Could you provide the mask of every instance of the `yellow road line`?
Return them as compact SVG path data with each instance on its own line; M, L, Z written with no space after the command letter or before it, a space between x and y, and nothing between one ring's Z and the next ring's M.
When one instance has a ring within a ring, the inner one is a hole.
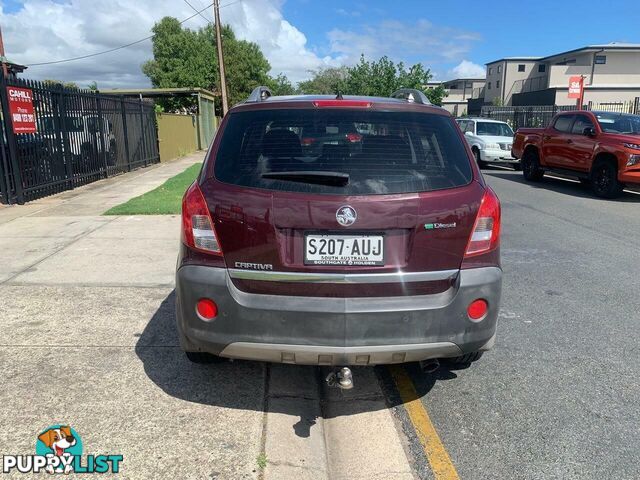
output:
M395 365L390 367L391 373L405 408L420 440L436 480L459 480L458 474L423 404L420 399L410 378L403 367Z

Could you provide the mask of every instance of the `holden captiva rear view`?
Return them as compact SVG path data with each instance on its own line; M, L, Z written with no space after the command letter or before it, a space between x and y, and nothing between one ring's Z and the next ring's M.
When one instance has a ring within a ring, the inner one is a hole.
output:
M495 193L486 185L459 128L447 111L430 105L424 94L416 90L401 90L390 97L306 96L276 97L261 86L243 103L232 108L222 122L198 178L183 197L182 242L177 271L177 324L182 348L192 361L208 361L221 357L299 364L345 366L421 362L425 370L435 367L441 359L465 363L475 360L494 343L502 280L499 257L500 205Z

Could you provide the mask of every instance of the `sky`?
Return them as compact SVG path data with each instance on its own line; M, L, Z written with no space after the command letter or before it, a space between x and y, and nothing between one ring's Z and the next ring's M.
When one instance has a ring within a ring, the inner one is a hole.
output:
M544 56L593 44L616 42L640 43L640 8L637 0L602 2L587 0L581 2L540 0L529 2L493 0L489 2L454 2L407 0L336 1L330 0L221 0L221 20L231 25L239 38L258 43L271 65L273 74L285 73L294 83L309 78L310 72L321 68L355 64L362 53L372 60L384 55L407 64L421 63L431 70L436 80L484 77L484 63L507 56ZM0 0L0 19L7 57L12 61L27 65L64 59L107 50L148 36L154 23L164 16L170 15L182 20L195 13L184 0ZM44 66L31 66L22 77L74 81L83 87L96 80L100 88L149 87L149 81L141 72L141 63L152 58L151 41L147 40L122 50L82 60ZM212 16L212 10L207 8L203 18L198 15L184 24L190 28L202 27ZM197 9L204 8L212 0L188 0Z

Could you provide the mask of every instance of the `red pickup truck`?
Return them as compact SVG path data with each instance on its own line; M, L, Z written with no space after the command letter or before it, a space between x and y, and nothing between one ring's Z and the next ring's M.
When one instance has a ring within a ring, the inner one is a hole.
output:
M554 172L577 177L582 183L590 183L595 195L606 198L614 198L621 193L626 184L640 186L640 115L593 111L568 111L557 114L547 128L521 128L516 131L511 154L516 158L520 158L524 176L527 181L541 181L545 172Z

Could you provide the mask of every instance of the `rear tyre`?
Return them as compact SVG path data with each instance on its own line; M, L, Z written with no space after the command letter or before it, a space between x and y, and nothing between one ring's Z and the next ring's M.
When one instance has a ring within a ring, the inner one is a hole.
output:
M477 149L473 149L473 152L477 163L479 167L479 168L483 169L487 167L487 163L482 160L481 159L481 155L479 150Z
M189 361L193 363L200 364L209 364L222 363L227 359L205 352L185 352L186 355Z
M533 182L537 182L541 181L544 175L544 171L540 168L538 156L535 151L530 150L525 153L521 161L522 169L524 178L528 181Z
M600 161L594 166L591 173L591 179L592 189L595 195L602 198L608 198L610 199L618 197L623 191L624 185L619 182L617 176L618 172L616 167L613 163L606 161Z
M483 356L483 352L478 351L476 352L472 352L458 357L450 358L446 359L446 363L457 366L465 366L470 364L478 360Z

